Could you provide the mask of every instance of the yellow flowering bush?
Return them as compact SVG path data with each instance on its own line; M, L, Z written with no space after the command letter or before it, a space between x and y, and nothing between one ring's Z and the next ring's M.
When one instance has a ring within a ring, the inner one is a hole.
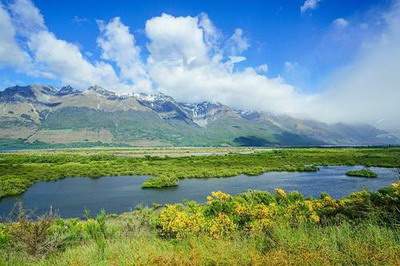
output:
M267 218L265 218L261 219L255 220L250 223L248 227L248 231L252 234L257 234L264 233L271 230L273 226L273 222L272 220Z
M235 231L237 228L236 224L233 221L229 216L223 213L220 213L214 218L210 221L210 225L208 229L211 236L215 238L219 238L223 236L227 236Z
M236 204L234 211L234 214L239 216L243 216L248 214L249 210L248 210L247 206L246 206L242 204Z
M398 197L400 197L400 182L395 182L397 183L392 183L390 187L390 189L392 189L393 194L397 196Z
M212 192L210 196L207 196L207 203L210 204L214 201L220 201L225 202L231 199L231 196L229 194L219 191L215 192Z
M235 196L219 191L211 193L207 198L207 204L192 203L185 206L179 205L167 205L158 216L158 226L161 235L168 237L181 238L191 234L207 233L211 236L217 238L230 235L235 232L243 232L252 234L263 233L270 233L277 224L286 224L290 226L297 226L307 223L318 224L322 226L340 222L346 219L356 220L365 218L369 215L382 214L388 223L400 223L400 215L398 208L400 201L400 181L378 192L363 191L351 194L347 197L337 200L326 194L322 194L319 199L306 199L300 193L294 192L287 193L282 189L276 189L274 194L258 191L251 191Z
M204 217L200 213L196 213L191 215L182 209L182 207L178 205L167 205L165 209L160 213L158 223L158 227L161 234L166 237L182 238L190 234L198 234L201 230L204 223Z
M318 214L314 209L314 202L310 201L311 200L307 200L305 201L298 201L290 204L280 209L283 211L283 215L290 224L296 226L303 223L309 222L314 223L318 223L320 222L320 218Z
M287 194L286 193L283 189L279 188L275 189L275 192L278 198L282 199L286 198Z

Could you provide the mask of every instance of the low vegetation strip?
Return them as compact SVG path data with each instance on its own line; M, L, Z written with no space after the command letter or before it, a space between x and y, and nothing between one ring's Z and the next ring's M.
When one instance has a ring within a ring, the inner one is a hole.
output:
M0 224L0 265L7 265L261 265L400 265L400 237L400 181L376 192L360 191L338 200L324 193L318 198L312 199L295 192L288 193L281 189L276 189L274 193L255 191L250 191L234 196L221 192L213 192L203 205L193 201L180 204L167 205L161 208L145 208L118 216L107 216L103 211L95 217L89 217L85 220L73 219L62 219L52 216L45 216L38 220L31 220L21 213L17 221Z
M358 165L384 167L400 167L400 148L310 148L308 149L277 149L264 151L251 154L231 154L207 156L190 156L177 158L148 156L140 158L110 154L106 151L98 150L95 154L91 153L87 154L79 151L59 152L42 152L8 153L0 154L0 197L20 194L37 181L44 181L55 180L67 177L75 177L80 176L91 177L133 175L147 175L153 177L144 183L142 187L155 188L177 185L178 179L190 178L227 177L241 174L250 175L256 175L270 171L315 171L318 165Z
M346 174L348 176L364 177L369 178L376 178L378 175L374 172L368 169L362 169L360 170L355 170L347 171Z

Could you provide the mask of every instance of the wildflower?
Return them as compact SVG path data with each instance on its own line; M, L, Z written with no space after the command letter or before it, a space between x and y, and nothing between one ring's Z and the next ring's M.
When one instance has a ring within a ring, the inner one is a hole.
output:
M190 234L196 234L200 232L204 223L204 217L199 213L197 213L190 215L185 211L180 209L178 205L167 205L167 207L160 213L158 221L159 228L162 235L170 237L174 237L180 239Z
M315 223L319 223L320 222L320 218L316 213L312 213L314 214L311 214L309 218L310 218L311 221Z
M246 213L247 212L247 208L244 206L240 204L237 204L235 207L235 214L240 215L242 215Z
M278 188L276 189L275 190L275 191L278 197L282 198L286 198L286 193L283 189L279 188Z
M213 197L209 195L209 196L206 197L208 205L209 204L213 201L214 198Z
M257 219L263 219L268 218L270 217L272 213L270 209L267 206L263 205L259 205L256 207L254 207L256 211L256 215Z
M215 218L211 220L211 223L209 228L209 232L212 237L216 238L220 238L221 236L225 236L235 231L237 227L228 215L221 213L219 213Z
M271 230L273 224L271 220L269 219L259 219L261 220L256 220L250 223L248 228L250 233L257 234Z
M226 201L230 199L232 197L229 194L219 191L215 192L212 192L211 194L214 199L217 199L222 201Z
M399 196L400 196L400 182L395 182L397 183L392 183L391 185L394 190L394 193Z
M308 210L309 211L313 211L314 210L313 203L311 200L308 200L304 201L304 202Z

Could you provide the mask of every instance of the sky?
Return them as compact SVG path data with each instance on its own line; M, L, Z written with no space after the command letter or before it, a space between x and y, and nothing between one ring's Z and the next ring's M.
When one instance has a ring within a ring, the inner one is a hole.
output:
M400 0L339 0L220 1L176 1L92 1L0 0L0 89L15 85L44 84L56 86L71 85L81 89L96 84L121 94L136 92L152 93L163 92L181 101L192 102L207 100L220 102L238 108L279 113L331 122L369 123L384 129L400 130L400 74Z

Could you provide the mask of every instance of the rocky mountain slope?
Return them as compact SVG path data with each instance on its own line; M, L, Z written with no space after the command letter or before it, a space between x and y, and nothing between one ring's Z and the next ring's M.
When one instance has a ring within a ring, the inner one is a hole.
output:
M304 120L282 115L260 112L252 112L233 109L223 104L206 102L198 103L181 103L164 94L151 95L137 94L130 96L119 96L112 92L97 86L90 87L83 92L68 86L59 89L49 86L32 85L11 87L0 92L0 148L68 146L115 145L132 145L139 146L162 145L185 146L219 146L223 145L266 146L282 145L287 146L330 145L377 145L398 144L400 140L386 132L367 125L328 124L312 120Z

